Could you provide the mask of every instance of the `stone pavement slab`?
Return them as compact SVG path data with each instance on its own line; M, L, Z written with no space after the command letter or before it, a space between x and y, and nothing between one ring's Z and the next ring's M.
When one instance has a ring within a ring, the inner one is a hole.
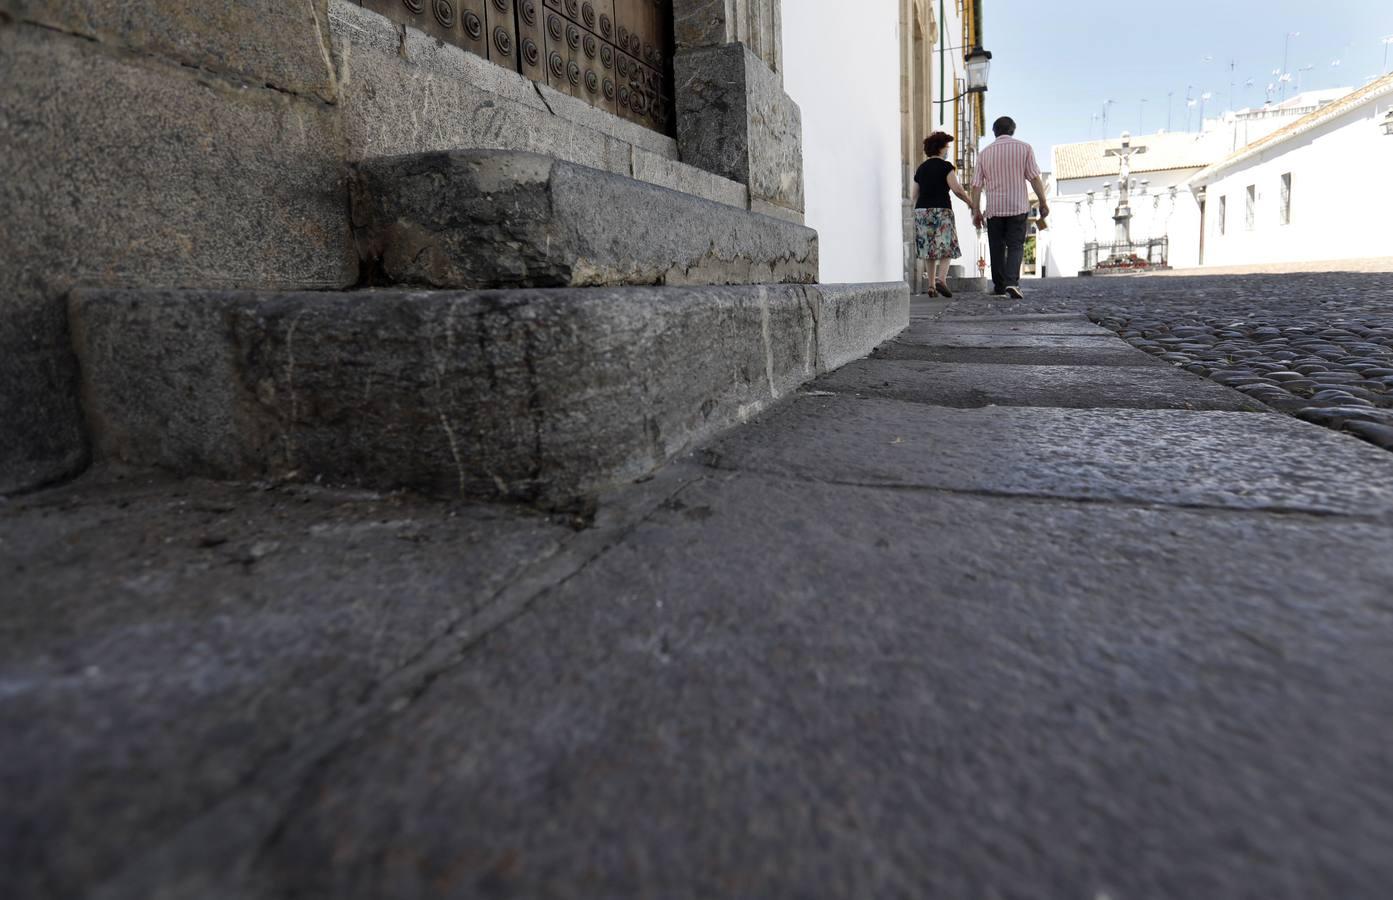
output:
M575 535L571 528L537 515L498 507L434 504L401 496L140 478L105 482L92 480L0 505L0 778L6 786L0 817L0 864L9 898L87 896L91 887L130 861L132 850L159 841L260 776L292 745L363 703L365 697L415 662L434 641L469 619L523 571L552 556Z
M1062 327L1089 321L1082 312L1032 312L1021 310L1011 312L1011 306L998 313L981 312L981 314L965 315L972 307L953 305L945 311L940 320L946 323L979 323L989 325L1023 322L1054 323Z
M947 307L954 317L946 319L940 314L911 316L910 325L896 340L883 344L874 351L871 359L950 363L988 363L1000 365L1048 366L1164 366L1164 362L1122 342L1111 332L1094 325L1077 313L1034 315L1019 313L1001 316L962 317L955 312L958 306Z
M1004 335L1114 337L1114 332L1093 323L1082 317L1063 319L1052 317L1023 316L1015 319L990 318L969 318L937 319L932 330L941 335Z
M950 407L1016 406L1031 407L1221 410L1263 412L1271 410L1240 393L1189 374L1160 367L1044 366L880 360L853 362L818 382L819 390L859 394Z
M941 317L953 301L946 298L926 295L913 295L911 299L911 318L916 319Z
M1124 367L1163 366L1168 364L1120 341L1107 342L1097 341L1087 346L1046 347L1032 346L1006 348L998 347L965 347L926 343L910 343L903 339L884 343L873 352L872 358L879 359L955 363L990 363L1009 365L1120 366Z
M912 326L899 337L899 343L961 349L1022 349L1048 351L1103 350L1117 347L1119 343L1115 335L1109 333L1073 334L1027 334L967 332L950 332L936 324Z
M494 896L570 898L621 897L1252 897L1377 896L1393 873L1386 811L1393 795L1386 753L1393 689L1387 664L1389 529L1345 521L988 498L839 486L736 473L697 481L528 616L495 633L380 732L366 735L305 784L293 812L247 876L256 894L350 898Z
M1025 408L949 409L878 398L805 396L706 448L705 455L720 468L847 483L1087 500L1363 515L1393 518L1393 457L1365 443L1281 416L1245 413L1160 410L1080 410Z

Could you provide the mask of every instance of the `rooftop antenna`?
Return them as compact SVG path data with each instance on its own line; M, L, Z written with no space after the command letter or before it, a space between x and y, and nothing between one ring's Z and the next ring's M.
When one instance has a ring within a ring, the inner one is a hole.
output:
M1290 79L1288 69L1290 43L1292 38L1301 36L1301 32L1297 31L1287 33L1284 44L1284 56L1281 70L1282 76L1278 79L1281 86L1281 99L1285 99L1286 84Z
M1296 89L1298 96L1301 92L1302 77L1305 72L1313 70L1314 66L1309 64L1299 68L1296 75Z

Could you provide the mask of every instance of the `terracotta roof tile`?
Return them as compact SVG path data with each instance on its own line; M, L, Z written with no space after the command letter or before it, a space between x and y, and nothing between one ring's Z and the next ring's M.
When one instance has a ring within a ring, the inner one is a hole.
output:
M1189 133L1166 133L1135 136L1131 142L1136 146L1146 146L1146 152L1133 157L1133 173L1142 173L1183 169L1201 169L1223 158L1226 150L1222 140L1217 140L1210 134L1200 135ZM1119 159L1105 155L1107 150L1121 148L1120 138L1055 146L1053 153L1055 178L1059 181L1115 175L1119 172Z

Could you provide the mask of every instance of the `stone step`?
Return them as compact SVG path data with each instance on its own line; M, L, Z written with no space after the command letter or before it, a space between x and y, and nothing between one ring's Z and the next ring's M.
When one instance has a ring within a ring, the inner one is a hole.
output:
M560 507L611 484L641 477L691 445L751 416L813 377L861 356L908 325L908 287L893 283L869 285L786 285L537 289L485 292L381 290L306 292L79 290L70 297L69 315L81 371L85 407L97 459L225 478L314 480L389 489L410 488L434 495L502 498Z
M817 234L808 227L542 155L511 151L469 150L415 154L357 163L351 181L354 232L366 273L373 283L453 289L654 285L813 283L818 275Z

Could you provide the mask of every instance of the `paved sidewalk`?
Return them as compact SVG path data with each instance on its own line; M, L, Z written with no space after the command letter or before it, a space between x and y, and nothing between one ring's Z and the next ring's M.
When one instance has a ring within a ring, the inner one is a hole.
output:
M106 476L0 505L0 764L8 800L0 812L0 862L13 898L827 897L1293 898L1382 896L1393 877L1393 453L1273 411L1241 393L1165 364L1069 310L1034 315L961 301L917 301L910 330L871 357L821 379L761 418L601 503L594 522L558 521L524 511L327 491Z

